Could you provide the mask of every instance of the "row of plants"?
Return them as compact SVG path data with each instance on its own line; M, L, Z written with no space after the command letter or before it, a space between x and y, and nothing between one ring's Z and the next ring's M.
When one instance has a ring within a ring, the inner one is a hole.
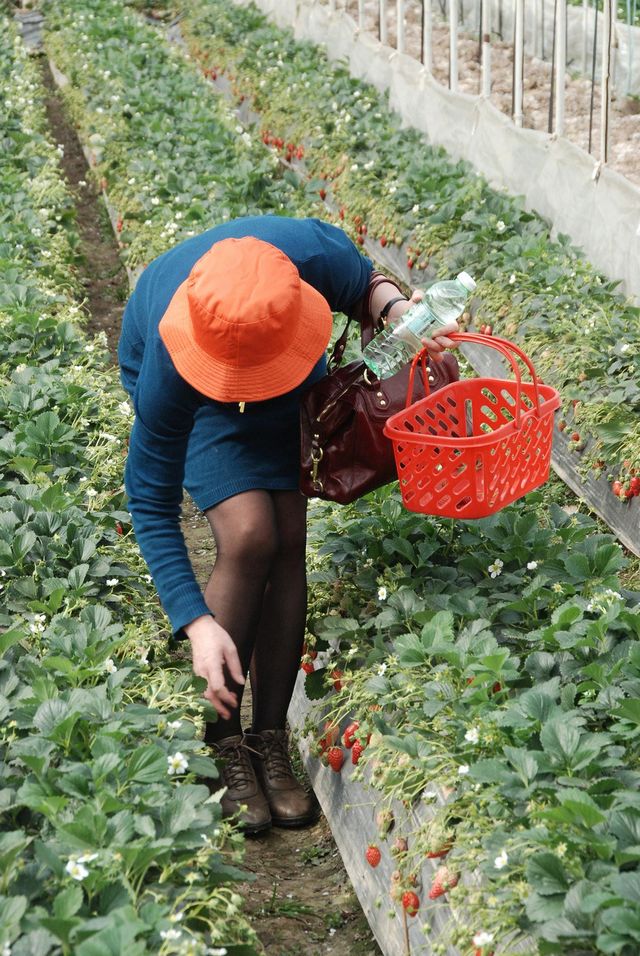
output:
M454 163L442 149L429 146L419 132L401 127L399 119L388 109L385 96L353 77L345 66L330 63L323 51L270 23L252 4L240 6L215 0L184 0L175 6L192 55L211 78L223 75L231 83L237 105L247 100L260 119L262 140L284 160L304 166L324 216L338 220L357 242L374 239L383 248L394 243L404 250L411 283L425 279L425 269L444 277L466 268L478 281L474 325L490 324L494 332L521 342L543 378L560 390L565 404L561 427L569 423L573 449L583 451L586 431L598 439L584 454L585 465L619 480L618 497L632 497L631 480L640 468L639 310L616 291L617 283L596 272L566 236L551 237L549 223L525 209L521 201L493 188L465 162ZM556 361L561 348L564 361Z
M62 146L50 143L38 66L26 53L7 15L0 15L0 315L0 595L0 948L4 956L101 956L108 953L254 954L255 935L243 917L238 885L243 840L221 819L216 768L200 742L204 713L198 683L185 669L169 662L161 640L162 620L148 575L131 536L122 487L122 462L132 411L108 362L104 340L86 337L81 284L75 269L79 250L72 199L61 172Z
M298 187L293 176L282 176L276 158L263 148L257 150L255 132L239 123L231 106L219 97L208 96L207 80L185 62L185 51L159 37L156 30L121 3L96 0L89 3L45 3L48 54L70 82L64 89L65 104L82 140L94 156L94 171L117 214L116 228L124 262L132 270L139 269L174 244L231 217L260 213L280 213L286 209Z
M391 894L411 914L427 905L418 883L425 856L448 855L447 868L430 891L433 907L443 895L458 917L452 941L464 952L508 952L519 936L533 935L539 952L632 952L637 943L633 891L637 877L631 834L638 821L634 720L639 609L619 589L618 573L625 563L619 547L587 518L544 506L541 494L480 523L428 522L403 511L394 491L386 491L344 510L318 504L312 525L315 543L314 600L307 655L309 696L322 697L328 684L340 690L329 701L327 756L336 768L337 729L357 719L356 773L369 774L381 802L379 851L394 853L399 863ZM140 44L152 42L165 79L172 74L163 40L150 27L120 14L112 0L95 1L88 26L79 7L50 21L57 29L48 44L78 87L69 95L82 129L87 129L96 103L103 103L103 129L110 129L109 102L123 75L144 89L145 77L132 70ZM117 144L105 138L104 155L95 172L119 183L118 209L134 235L141 222L128 213L130 171L146 145L147 128L173 91L168 82L154 98L147 88L136 141L130 136L116 163ZM389 847L381 842L391 823L388 808L396 798L410 811L425 806L433 810L431 822L418 824L419 816L396 820ZM309 193L286 178L291 197L282 210L299 214L309 207ZM199 116L221 109L211 88L199 81ZM176 74L196 75L179 51L171 55ZM78 22L88 32L79 39L94 43L91 57L76 47ZM331 657L322 668L311 663L318 650ZM166 151L178 152L182 141L166 136ZM479 885L470 877L479 871L486 879ZM176 236L157 237L167 247ZM217 175L233 175L222 163ZM603 834L594 849L593 830Z
M386 489L344 509L317 502L311 525L312 606L304 665L307 696L320 701L322 725L313 713L308 728L327 773L347 771L374 789L376 813L367 834L366 862L375 867L383 856L394 862L390 884L380 883L378 905L404 908L409 917L420 914L426 934L443 924L436 911L446 903L454 917L446 922L446 937L431 938L427 952L444 953L453 945L463 954L635 954L640 944L639 842L640 602L619 583L625 559L619 546L586 516L572 515L537 492L493 517L474 522L428 521L403 510L396 491Z

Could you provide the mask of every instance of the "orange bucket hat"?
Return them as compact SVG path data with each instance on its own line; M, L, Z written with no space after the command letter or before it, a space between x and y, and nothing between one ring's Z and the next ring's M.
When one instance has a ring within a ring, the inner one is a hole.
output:
M328 303L320 293L300 278L297 268L286 255L270 243L250 237L225 239L216 243L197 261L188 277L177 289L159 324L160 335L179 374L202 394L222 402L262 401L283 394L302 383L326 349L331 334L332 314Z

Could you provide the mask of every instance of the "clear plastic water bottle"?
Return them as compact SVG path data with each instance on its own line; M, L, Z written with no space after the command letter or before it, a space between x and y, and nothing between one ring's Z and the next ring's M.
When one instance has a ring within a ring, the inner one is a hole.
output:
M386 378L398 373L423 347L422 338L430 338L437 329L457 319L463 313L467 300L477 284L467 272L461 272L455 279L436 282L426 290L421 301L410 306L395 325L388 327L376 335L363 351L363 360L378 378Z

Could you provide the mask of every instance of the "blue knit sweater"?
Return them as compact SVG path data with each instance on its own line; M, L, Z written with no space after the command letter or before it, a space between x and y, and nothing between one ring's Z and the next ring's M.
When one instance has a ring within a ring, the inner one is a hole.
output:
M194 575L179 524L184 484L203 510L228 496L254 488L297 488L298 406L300 392L326 372L324 356L301 386L286 395L267 401L246 404L251 417L238 414L238 407L206 398L179 376L160 337L157 327L177 287L187 278L195 262L218 240L251 236L267 241L282 250L295 264L304 280L315 287L327 300L333 312L348 312L366 290L372 267L342 230L316 219L299 220L270 216L233 220L183 242L153 261L143 272L125 310L118 352L123 386L132 398L135 413L124 480L136 537L174 631L209 611ZM212 460L209 446L221 437ZM252 444L263 442L252 458ZM289 440L281 440L286 428Z

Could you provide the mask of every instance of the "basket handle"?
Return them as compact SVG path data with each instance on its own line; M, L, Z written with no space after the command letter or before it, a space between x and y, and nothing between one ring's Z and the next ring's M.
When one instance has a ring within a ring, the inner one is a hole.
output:
M512 351L520 358L527 368L531 376L535 398L535 412L540 415L540 406L539 381L533 365L530 359L520 348L510 341L496 336L489 337L475 333L452 332L447 337L457 342L470 342L491 347L502 354L509 362L515 375L518 392L516 408L516 428L520 428L521 408L520 396L522 381L520 369L513 356ZM410 404L413 390L413 380L415 369L419 361L424 365L426 349L422 349L413 359L409 379L407 406ZM429 394L428 386L425 394Z

